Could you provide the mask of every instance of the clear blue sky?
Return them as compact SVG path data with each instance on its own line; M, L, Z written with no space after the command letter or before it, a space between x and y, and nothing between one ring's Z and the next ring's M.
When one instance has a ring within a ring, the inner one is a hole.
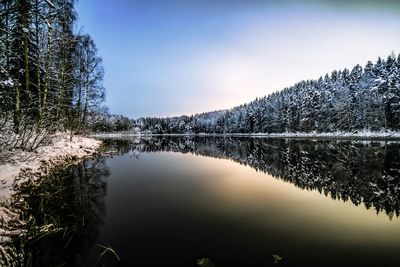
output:
M80 0L77 4L80 28L92 36L104 61L107 96L106 104L112 114L121 114L134 118L145 116L173 116L229 108L281 89L303 79L316 78L335 69L349 68L358 63L364 65L367 61L387 56L392 52L400 53L400 9L396 0L366 1L349 0L345 1L304 1L228 0Z

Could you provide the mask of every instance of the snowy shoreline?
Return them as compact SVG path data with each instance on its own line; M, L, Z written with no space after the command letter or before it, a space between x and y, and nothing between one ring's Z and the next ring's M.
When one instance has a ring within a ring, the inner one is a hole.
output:
M14 191L15 186L24 182L30 178L37 178L46 174L52 169L71 161L80 159L90 155L96 152L100 145L101 141L91 138L79 136L74 136L71 142L67 134L57 134L52 137L50 145L39 147L36 151L30 152L19 150L11 151L7 157L7 162L0 165L0 203L5 203L11 200L12 195Z
M313 138L330 139L328 138L337 139L400 139L400 132L378 132L362 131L360 132L341 132L319 133L314 132L308 133L269 133L227 133L223 134L201 133L196 134L192 133L187 133L183 134L179 133L165 134L139 133L120 132L108 133L99 133L91 134L90 137L97 138L107 138L130 137L141 137L164 136L203 136L226 137L238 137L281 138Z
M6 265L19 258L19 252L12 243L13 237L22 237L26 235L26 231L25 226L27 222L20 217L21 210L14 205L20 206L25 201L22 199L16 199L15 194L18 186L32 179L35 180L39 179L47 174L52 170L76 162L96 153L102 142L98 140L91 138L79 136L74 136L71 142L69 134L57 134L52 136L49 145L40 147L33 152L28 152L20 150L7 151L7 160L0 165L0 248L2 252L0 256L0 266Z

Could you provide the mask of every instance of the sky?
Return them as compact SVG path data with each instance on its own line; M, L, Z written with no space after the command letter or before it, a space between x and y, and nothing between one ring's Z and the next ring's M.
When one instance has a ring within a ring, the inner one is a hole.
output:
M229 108L248 102L306 79L316 79L336 69L351 68L357 64L365 65L368 60L376 61L378 57L387 57L391 52L400 53L400 1L394 0L341 0L332 1L324 0L156 0L79 0L76 7L78 14L77 30L91 35L96 44L105 69L106 104L112 114L120 114L133 118L149 116L167 116L186 115Z

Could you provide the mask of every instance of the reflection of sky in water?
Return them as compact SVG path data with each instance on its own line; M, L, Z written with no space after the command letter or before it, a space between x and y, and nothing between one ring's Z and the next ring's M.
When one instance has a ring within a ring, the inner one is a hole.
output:
M139 160L126 155L107 160L111 174L108 180L108 192L106 200L107 210L106 221L99 241L110 244L126 256L133 252L128 247L138 249L148 261L154 260L147 250L160 254L160 246L165 246L165 240L170 238L168 254L181 253L186 254L188 258L198 256L199 251L219 255L222 259L225 253L222 248L226 246L230 253L236 249L238 253L242 253L241 257L258 257L261 250L265 250L265 255L270 255L274 249L293 259L298 263L307 262L307 255L311 250L319 257L335 263L352 262L374 264L381 257L387 257L393 261L394 253L400 245L400 223L397 217L390 221L387 215L383 213L376 215L373 209L367 210L362 205L356 206L349 202L334 200L315 191L303 190L251 168L226 160L176 153L159 152L148 154L140 154ZM208 251L203 246L210 238L207 234L211 234L215 244ZM129 240L133 243L126 248L121 240ZM364 255L361 260L356 257Z

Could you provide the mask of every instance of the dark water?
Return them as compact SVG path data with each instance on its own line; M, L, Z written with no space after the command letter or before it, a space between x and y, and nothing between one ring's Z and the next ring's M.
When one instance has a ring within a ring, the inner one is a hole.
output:
M30 265L38 266L197 266L197 259L208 257L216 267L223 266L400 266L400 144L395 142L375 141L347 141L205 137L201 138L164 137L138 140L105 140L108 150L117 151L117 155L100 157L56 173L39 187L29 191L29 213L34 217L36 225L52 224L54 229L50 234L32 233L35 238L25 245ZM282 260L274 262L273 254L281 256ZM108 245L112 250L104 250Z

